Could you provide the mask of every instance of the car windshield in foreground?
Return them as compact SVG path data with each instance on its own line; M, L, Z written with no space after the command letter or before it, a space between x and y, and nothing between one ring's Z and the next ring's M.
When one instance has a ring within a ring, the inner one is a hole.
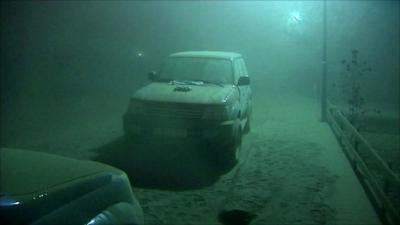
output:
M188 58L180 57L170 57L166 62L157 80L167 82L169 81L184 82L195 85L201 82L204 84L216 84L214 85L233 84L233 75L232 70L231 61L226 59L204 58L186 57Z

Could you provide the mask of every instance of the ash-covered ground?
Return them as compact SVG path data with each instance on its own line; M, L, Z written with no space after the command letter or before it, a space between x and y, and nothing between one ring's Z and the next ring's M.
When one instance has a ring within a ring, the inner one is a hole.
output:
M58 115L38 117L34 120L24 120L14 121L13 135L3 137L3 146L21 148L52 153L80 159L96 160L121 168L129 175L135 194L143 207L147 224L217 224L217 213L224 209L241 209L258 215L251 224L380 224L363 190L354 174L328 125L319 121L320 111L317 99L273 93L255 93L254 97L254 107L251 133L246 135L236 164L216 164L201 150L205 150L201 143L193 145L177 144L153 144L148 146L144 143L138 144L126 141L123 137L121 117L127 104L128 97L124 96L109 98L105 96L96 102L91 99L83 100L67 111L60 111ZM51 126L43 126L44 121Z

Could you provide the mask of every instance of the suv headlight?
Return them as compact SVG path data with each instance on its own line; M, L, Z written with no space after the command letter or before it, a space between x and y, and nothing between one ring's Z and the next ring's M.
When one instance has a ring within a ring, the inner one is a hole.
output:
M128 111L129 113L140 114L144 114L145 112L145 107L143 103L143 102L140 101L135 99L131 99L129 104Z
M207 107L203 114L202 119L209 120L228 120L229 118L229 107L227 106L209 106L211 107Z

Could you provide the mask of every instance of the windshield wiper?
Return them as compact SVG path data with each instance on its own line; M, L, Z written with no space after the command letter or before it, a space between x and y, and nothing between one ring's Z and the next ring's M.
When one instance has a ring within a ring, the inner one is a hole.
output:
M222 87L224 86L223 83L219 82L215 82L203 80L177 80L169 78L160 78L156 80L159 82L168 82L172 84L179 84L184 85L182 84L192 85L196 85L198 86L206 84L210 84L217 85Z
M173 81L173 79L167 78L159 78L155 81L160 82L169 82Z
M219 82L215 82L203 80L196 80L193 82L201 82L207 84L212 84L217 85L223 87L224 86L223 83Z
M193 80L170 80L171 85L172 84L189 85L195 85L200 86L198 85L203 85L204 83L203 81Z
M186 84L193 85L198 85L192 81L188 80L177 80L171 79L170 82L172 84L176 84L180 85L178 84L182 85Z

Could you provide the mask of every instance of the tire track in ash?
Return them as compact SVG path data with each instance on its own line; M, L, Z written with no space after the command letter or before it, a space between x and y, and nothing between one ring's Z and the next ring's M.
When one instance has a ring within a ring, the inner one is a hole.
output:
M229 209L229 202L234 194L234 190L238 181L240 173L247 161L252 150L254 145L252 143L249 147L245 146L244 148L243 143L239 150L238 157L237 157L239 161L237 165L231 173L230 177L225 178L229 183L227 184L229 188L228 189L225 193L225 197L222 202L218 204L216 212L219 212L225 209Z
M325 196L329 195L332 184L336 178L325 168L312 161L324 148L311 141L302 139L286 140L279 133L281 132L276 132L268 137L260 136L253 134L251 138L249 136L250 145L244 152L245 154L234 172L223 179L222 183L224 183L226 196L220 204L218 210L225 209L240 209L259 215L252 224L325 224L334 223L335 213L328 205L324 203Z

